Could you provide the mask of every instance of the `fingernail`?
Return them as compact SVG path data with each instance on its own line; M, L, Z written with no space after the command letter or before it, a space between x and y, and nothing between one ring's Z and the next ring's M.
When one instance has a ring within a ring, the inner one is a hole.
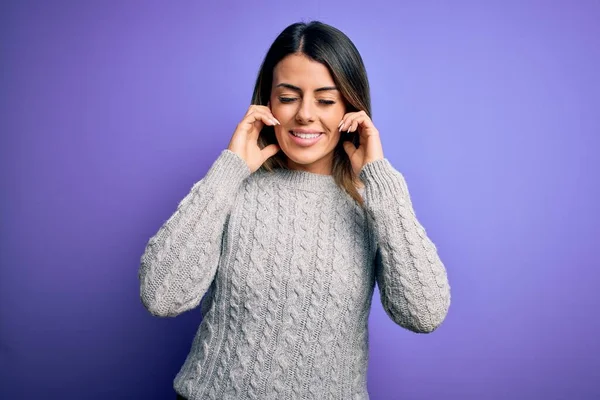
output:
M342 121L344 120L340 121L339 126L338 124L338 129L340 129L344 121Z
M273 125L277 125L277 121L274 119L270 119L270 120Z

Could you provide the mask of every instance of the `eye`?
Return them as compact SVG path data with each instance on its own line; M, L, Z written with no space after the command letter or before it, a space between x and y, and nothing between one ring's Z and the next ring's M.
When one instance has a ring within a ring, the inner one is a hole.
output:
M280 102L283 103L289 103L293 102L298 99L297 98L283 97L279 97ZM327 105L331 105L335 104L335 101L331 100L319 99L321 100L318 100L320 104Z
M319 100L319 103L327 105L330 105L335 104L335 101L329 100Z

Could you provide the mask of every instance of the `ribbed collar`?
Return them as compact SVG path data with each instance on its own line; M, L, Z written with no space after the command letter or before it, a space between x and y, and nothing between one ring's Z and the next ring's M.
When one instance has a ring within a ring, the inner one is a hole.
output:
M296 189L311 191L329 191L339 189L334 179L333 175L325 175L304 171L278 168L269 173L265 171L263 172L270 175L278 184Z

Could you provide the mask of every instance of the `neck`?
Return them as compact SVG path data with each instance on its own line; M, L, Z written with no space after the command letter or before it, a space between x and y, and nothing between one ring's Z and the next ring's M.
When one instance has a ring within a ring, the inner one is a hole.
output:
M276 177L280 184L293 188L298 189L312 191L323 191L334 190L338 188L338 187L332 174L321 174L303 170L295 169L290 169L278 168L272 171L276 174Z
M308 172L313 174L326 175L332 175L333 171L333 158L329 158L319 160L310 164L300 164L295 162L288 158L287 161L287 165L288 169L292 170Z

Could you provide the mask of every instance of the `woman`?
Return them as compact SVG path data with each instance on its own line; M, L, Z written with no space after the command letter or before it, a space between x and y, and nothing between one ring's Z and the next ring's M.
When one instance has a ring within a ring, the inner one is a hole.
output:
M399 325L414 332L430 333L443 322L450 304L450 290L444 265L416 217L403 176L384 157L378 131L371 120L369 86L362 59L348 36L328 25L316 21L288 26L271 45L258 75L251 106L233 134L228 147L220 154L204 178L195 184L174 213L147 243L139 271L142 304L155 316L176 316L201 304L203 317L189 354L173 383L180 399L367 399L368 318L375 282L379 287L382 303L389 317Z

